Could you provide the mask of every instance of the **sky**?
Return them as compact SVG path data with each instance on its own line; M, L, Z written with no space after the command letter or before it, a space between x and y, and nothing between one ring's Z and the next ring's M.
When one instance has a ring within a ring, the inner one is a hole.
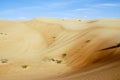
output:
M105 18L120 18L120 0L0 0L0 19L15 20L28 20L33 18L44 17L61 18L65 18L84 19L88 19Z

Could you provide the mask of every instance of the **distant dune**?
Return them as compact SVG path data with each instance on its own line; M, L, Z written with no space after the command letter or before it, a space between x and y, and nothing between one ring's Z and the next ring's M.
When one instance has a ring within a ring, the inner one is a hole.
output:
M0 20L0 80L120 80L120 19L99 19L91 20L69 19L47 18L37 18L27 21L10 21Z

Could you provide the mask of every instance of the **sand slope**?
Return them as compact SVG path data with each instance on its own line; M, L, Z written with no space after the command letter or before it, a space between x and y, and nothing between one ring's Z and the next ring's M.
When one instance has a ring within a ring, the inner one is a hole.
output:
M43 18L37 18L27 21L5 21L1 20L0 23L0 79L3 80L57 80L119 80L120 78L120 44L120 19L99 19L87 21L87 20L64 19Z

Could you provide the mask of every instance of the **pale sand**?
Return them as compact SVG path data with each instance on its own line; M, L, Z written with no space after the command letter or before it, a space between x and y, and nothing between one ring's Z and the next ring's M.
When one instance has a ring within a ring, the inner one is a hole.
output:
M116 48L105 50L101 50L109 47L118 45L120 42L120 19L99 19L87 21L87 20L66 19L48 18L37 18L27 21L6 21L0 20L0 80L120 80L120 47L116 47ZM5 63L2 63L3 58L9 60ZM23 68L24 65L27 65L27 67Z

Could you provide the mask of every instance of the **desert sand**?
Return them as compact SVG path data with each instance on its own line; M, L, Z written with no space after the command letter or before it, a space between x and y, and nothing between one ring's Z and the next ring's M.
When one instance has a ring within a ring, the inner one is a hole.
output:
M34 18L34 19L26 21L16 21L0 20L0 80L120 80L120 19L99 19L91 20L69 19L47 18Z

